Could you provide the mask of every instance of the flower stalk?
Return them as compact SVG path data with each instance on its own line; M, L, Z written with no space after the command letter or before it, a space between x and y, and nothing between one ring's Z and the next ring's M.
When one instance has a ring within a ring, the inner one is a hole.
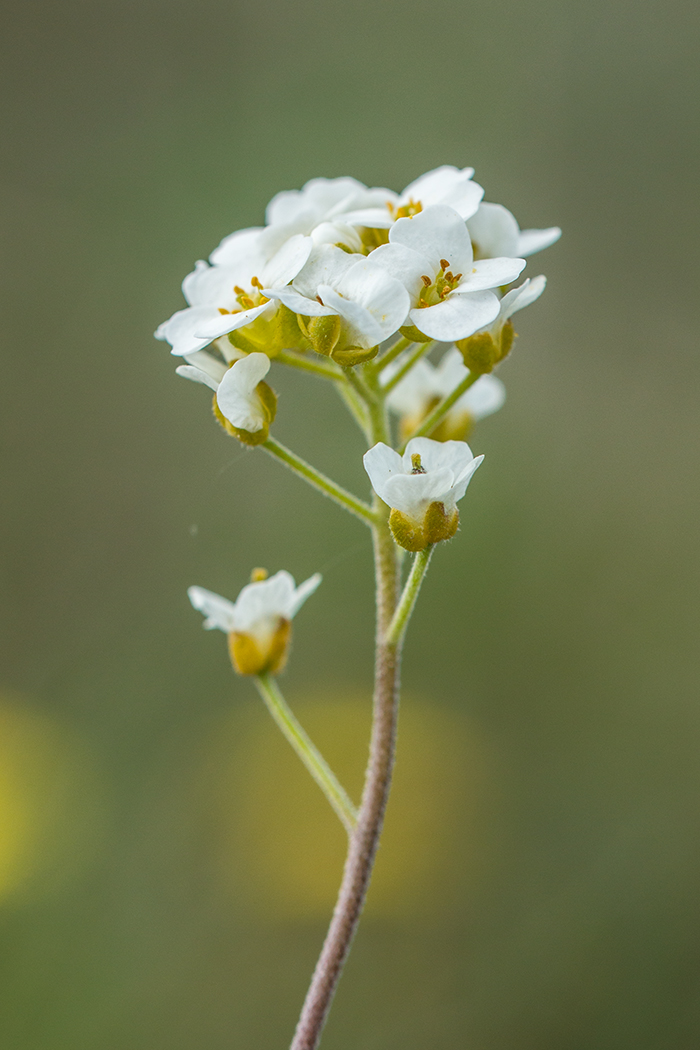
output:
M261 674L254 677L255 684L268 710L278 726L324 794L350 836L357 825L357 811L346 792L325 760L298 721L285 700L275 678L268 674Z
M376 519L375 514L370 506L344 489L273 438L269 438L260 446L271 455L276 458L314 487L364 522L369 525L373 525Z

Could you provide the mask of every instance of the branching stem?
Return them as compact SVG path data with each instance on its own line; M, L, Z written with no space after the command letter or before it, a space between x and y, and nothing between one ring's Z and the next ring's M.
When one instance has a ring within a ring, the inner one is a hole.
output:
M434 341L421 343L407 356L406 361L388 381L383 386L383 392L385 396L396 386L421 358L431 351L436 344Z
M267 708L280 729L323 792L332 807L345 827L348 834L352 835L357 822L357 810L325 760L306 733L287 704L275 679L267 674L255 676L255 684Z
M260 446L282 462L314 487L369 525L375 524L377 520L376 514L370 506L341 487L276 440L270 437Z

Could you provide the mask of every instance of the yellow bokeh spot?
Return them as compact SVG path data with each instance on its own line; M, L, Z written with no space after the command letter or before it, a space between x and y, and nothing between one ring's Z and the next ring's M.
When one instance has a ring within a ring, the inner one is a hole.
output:
M94 764L82 741L73 732L18 700L0 699L0 902L44 895L60 887L81 871L93 856L101 809Z
M257 918L314 920L328 918L338 889L346 847L345 832L320 791L262 708L244 705L232 714L226 726L219 728L208 780L215 796L215 849L217 874L244 909L253 909ZM493 761L488 749L463 714L446 706L410 699L404 703L400 718L397 765L383 836L367 906L367 916L430 921L449 911L457 898L463 897L488 865L490 850L485 812L492 805ZM353 798L359 802L370 730L370 702L366 697L297 701L289 699L298 717Z

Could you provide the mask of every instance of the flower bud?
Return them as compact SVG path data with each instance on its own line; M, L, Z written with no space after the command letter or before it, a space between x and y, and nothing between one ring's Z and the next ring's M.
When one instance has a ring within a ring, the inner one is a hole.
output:
M456 341L456 345L462 354L466 366L472 373L483 374L490 373L500 358L500 351L490 331L481 331L465 339Z

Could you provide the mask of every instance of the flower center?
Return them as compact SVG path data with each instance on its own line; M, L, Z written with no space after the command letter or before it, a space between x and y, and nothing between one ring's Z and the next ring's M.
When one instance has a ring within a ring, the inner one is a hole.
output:
M458 285L463 275L462 273L452 274L449 261L445 259L440 259L441 268L434 280L427 275L422 275L423 288L420 293L417 308L423 308L435 305L443 301Z
M239 309L230 310L223 308L218 308L221 314L235 313L250 309L268 302L269 298L262 294L262 284L257 276L253 276L250 282L252 291L247 292L242 287L235 285L233 289L237 301L239 305Z
M420 213L423 209L422 203L419 201L415 201L411 197L407 204L397 208L393 206L389 203L388 207L396 219L407 217L411 218L415 215Z
M411 475L426 474L427 472L422 465L421 458L420 454L414 453L411 457L412 466Z

